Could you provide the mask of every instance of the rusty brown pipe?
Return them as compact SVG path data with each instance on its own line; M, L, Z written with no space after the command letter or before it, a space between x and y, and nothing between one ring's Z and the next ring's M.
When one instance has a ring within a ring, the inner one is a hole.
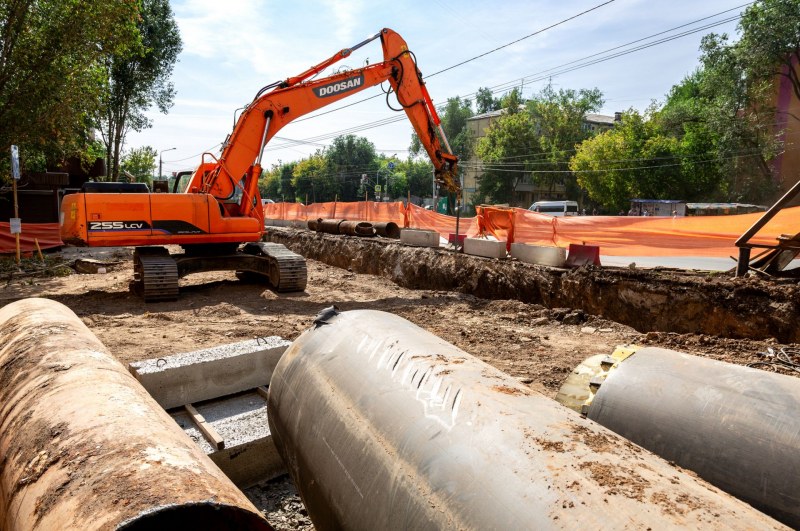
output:
M317 231L332 234L339 234L339 225L347 220L341 219L319 219L317 223Z
M391 238L396 239L400 239L400 228L396 223L392 222L380 222L378 223L374 223L373 226L379 236Z
M301 335L283 355L271 379L269 394L269 423L277 449L283 457L317 529L381 530L400 529L767 529L783 526L752 508L523 385L516 380L398 316L371 310L356 310L335 315Z
M25 299L0 308L0 495L0 530L17 531L39 529L161 529L171 528L226 529L271 529L258 511L182 431L68 307L48 299Z
M318 230L318 223L322 221L321 217L316 219L309 219L307 222L307 226L309 230L316 231Z
M339 226L339 233L342 234L366 237L370 237L375 235L375 230L371 223L363 221L344 221Z

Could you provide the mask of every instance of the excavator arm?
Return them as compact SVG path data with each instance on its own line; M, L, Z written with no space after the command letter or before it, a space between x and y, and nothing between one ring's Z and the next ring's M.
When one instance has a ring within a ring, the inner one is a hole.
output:
M225 206L231 216L262 217L257 184L261 171L261 159L264 147L279 130L295 119L368 88L388 81L433 164L437 182L448 191L460 196L461 188L457 173L458 158L451 153L439 119L414 58L403 39L391 29L384 29L353 47L344 49L299 75L263 88L241 114L232 132L223 144L221 155L216 160L209 154L205 154L201 165L195 172L186 192L209 193L223 202L235 196L238 187L241 192L241 200L236 205L228 202ZM382 41L384 61L319 79L314 79L322 70L348 56L355 50L378 38Z

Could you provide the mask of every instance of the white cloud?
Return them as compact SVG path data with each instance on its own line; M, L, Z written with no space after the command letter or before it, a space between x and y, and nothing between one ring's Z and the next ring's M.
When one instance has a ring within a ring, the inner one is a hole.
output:
M331 11L335 21L335 36L340 41L354 44L361 40L354 35L356 27L360 26L360 19L359 15L364 9L362 0L326 0L322 3Z

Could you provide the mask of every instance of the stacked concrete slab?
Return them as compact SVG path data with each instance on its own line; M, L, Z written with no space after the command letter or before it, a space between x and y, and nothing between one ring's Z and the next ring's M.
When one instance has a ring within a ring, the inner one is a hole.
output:
M285 474L285 469L272 441L267 420L266 390L277 362L290 343L277 336L261 338L185 353L131 363L129 370L158 403L170 413L173 418L235 484L241 488Z
M166 409L215 398L263 386L268 386L274 367L290 343L277 336L244 341L201 350L130 363L129 370L161 406Z
M498 241L481 238L464 238L464 253L476 256L480 256L490 258L506 258L506 242L502 241Z
M540 246L521 243L511 243L511 256L523 262L556 267L565 267L566 257L566 249L553 246Z
M436 248L440 246L440 236L437 231L418 229L402 229L400 236L401 243L408 245L415 246L432 247Z

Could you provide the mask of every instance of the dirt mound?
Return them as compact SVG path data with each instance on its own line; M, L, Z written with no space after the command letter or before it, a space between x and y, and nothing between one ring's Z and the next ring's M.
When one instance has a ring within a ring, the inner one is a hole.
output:
M586 267L568 271L523 263L513 260L493 260L456 253L442 249L418 248L401 245L392 240L334 236L293 229L270 230L270 239L286 245L300 254L352 272L381 276L409 289L453 290L489 299L514 299L553 308L572 308L630 326L641 332L656 331L705 334L735 338L762 339L774 338L782 342L800 342L800 329L796 325L800 316L800 282L793 280L772 281L753 278L736 278L723 274L632 269Z

